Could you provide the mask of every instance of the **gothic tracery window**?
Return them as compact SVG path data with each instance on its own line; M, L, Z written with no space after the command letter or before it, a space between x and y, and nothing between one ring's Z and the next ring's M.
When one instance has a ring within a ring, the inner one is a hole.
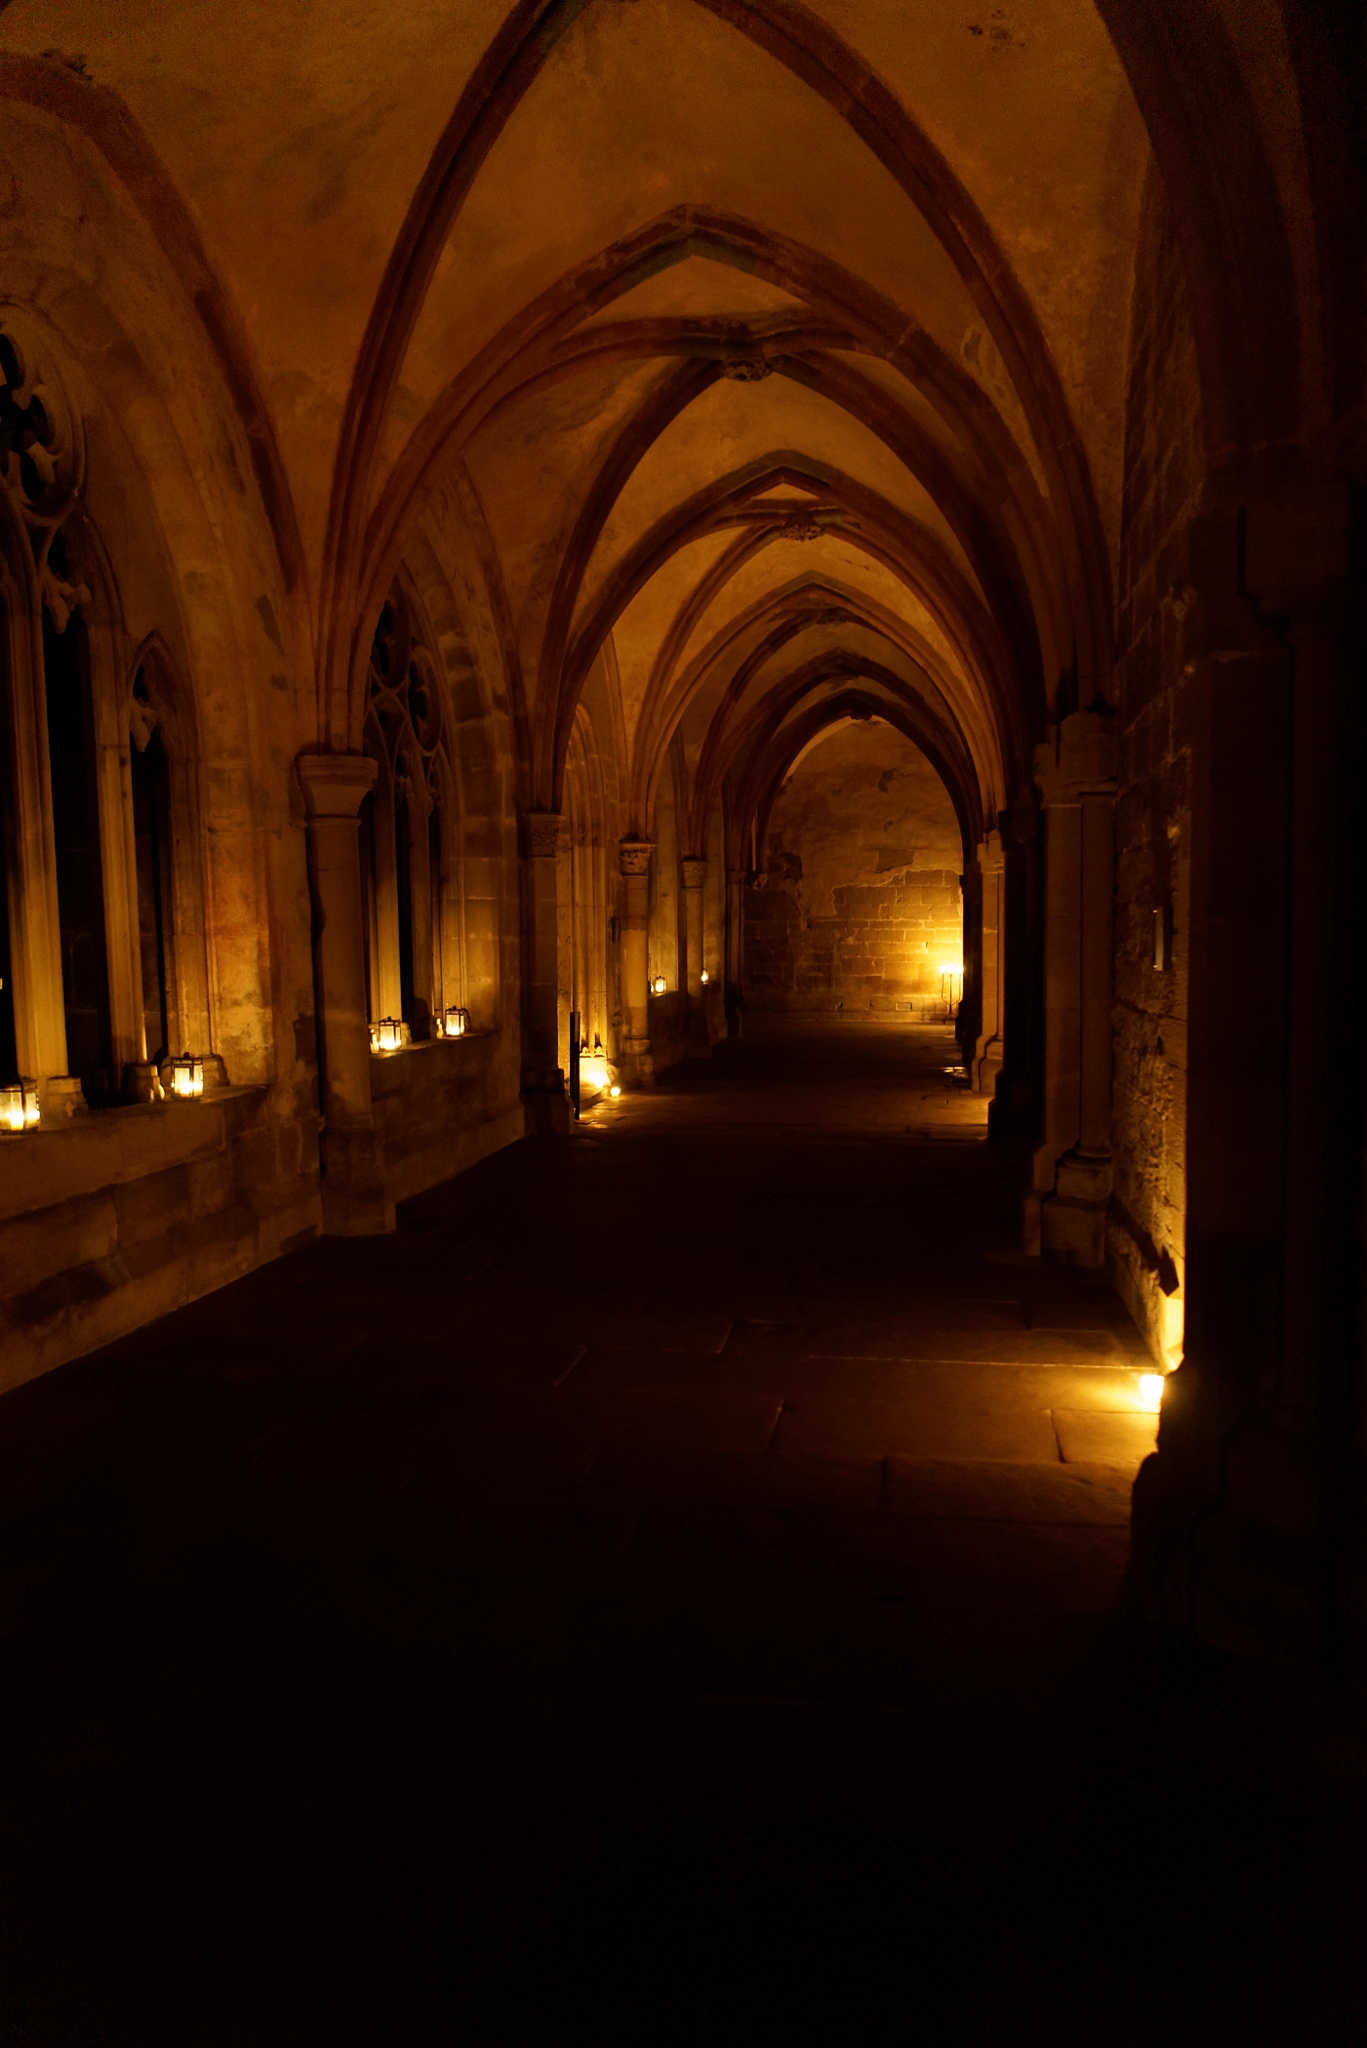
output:
M450 925L448 866L457 835L446 827L455 789L440 672L403 587L397 581L384 604L373 637L369 668L364 745L379 767L376 786L363 807L361 857L369 1003L372 1022L388 1016L402 1020L414 1040L427 1039L446 1004L459 1002L459 946Z

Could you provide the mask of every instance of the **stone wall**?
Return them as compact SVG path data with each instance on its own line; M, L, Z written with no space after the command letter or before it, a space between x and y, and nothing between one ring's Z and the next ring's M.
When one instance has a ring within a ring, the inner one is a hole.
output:
M1190 599L1184 572L1184 538L1202 489L1204 461L1196 354L1185 286L1163 195L1151 176L1137 262L1126 436L1118 630L1120 739L1115 932L1114 1051L1115 1188L1107 1237L1114 1278L1157 1355L1173 1364L1180 1355L1185 1237L1186 1057L1190 820L1188 703L1180 650L1180 623ZM1155 916L1171 935L1167 965L1155 965Z
M954 809L936 771L920 750L893 728L876 720L840 726L801 759L780 792L770 821L764 883L746 892L744 979L746 1002L754 1008L866 1011L939 1002L944 963L960 961L962 952L961 841Z

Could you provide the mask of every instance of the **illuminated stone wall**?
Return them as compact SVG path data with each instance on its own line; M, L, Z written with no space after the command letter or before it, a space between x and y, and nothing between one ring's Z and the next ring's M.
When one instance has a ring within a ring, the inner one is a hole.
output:
M1120 794L1117 807L1114 1122L1116 1172L1108 1243L1118 1285L1160 1357L1180 1344L1185 1241L1188 924L1190 844L1190 745L1186 688L1179 654L1181 618L1190 598L1184 570L1183 534L1196 509L1204 473L1195 345L1177 251L1161 194L1150 185L1136 279L1126 449L1118 645L1120 686ZM1155 965L1155 916L1171 923L1169 964Z
M768 865L763 887L746 892L745 997L751 1008L885 1010L908 999L939 997L942 966L962 954L961 842L954 810L938 775L924 755L891 726L875 721L845 725L803 757L778 796L768 834Z

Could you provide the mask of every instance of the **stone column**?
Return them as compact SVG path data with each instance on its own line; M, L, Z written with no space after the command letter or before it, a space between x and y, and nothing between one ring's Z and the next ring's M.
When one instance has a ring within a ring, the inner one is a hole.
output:
M323 1127L320 1142L323 1229L331 1235L373 1234L394 1228L394 1203L386 1189L382 1146L375 1128L370 1085L370 1060L358 839L360 803L376 781L376 762L361 754L302 755L296 764L306 807L310 882L313 901L315 1004Z
M559 1064L559 854L563 819L559 812L526 812L522 813L526 976L524 992L524 1044L522 1090L529 1136L567 1136L570 1118L564 1073Z
M1201 515L1188 538L1192 590L1180 653L1191 700L1192 808L1185 1357L1164 1388L1158 1453L1142 1466L1134 1496L1132 1579L1150 1616L1259 1659L1352 1669L1363 1661L1364 1567L1360 1535L1364 1474L1360 1384L1363 1191L1364 874L1360 780L1365 746L1362 679L1367 658L1367 550L1361 495L1340 478L1305 479Z
M1026 1249L1072 1264L1096 1268L1104 1262L1106 1213L1111 1191L1111 1033L1114 770L1115 741L1110 714L1088 711L1065 718L1054 743L1036 749L1036 780L1042 791L1046 815L1045 1017L1043 1137L1036 1149L1025 1217Z
M979 845L976 856L980 882L980 1029L973 1058L972 1083L975 1092L993 1097L1004 1054L1005 887L1005 859L1000 832L992 831Z
M744 893L748 878L745 869L728 869L726 873L726 912L724 1001L729 1036L740 1037L742 1028L743 982Z
M690 1022L700 1023L703 1015L704 987L701 977L706 964L704 948L704 890L708 869L706 856L685 856L680 863L685 895L686 937L686 984Z
M648 948L649 866L654 842L624 839L619 846L620 871L624 882L621 951L621 998L625 1027L621 1068L625 1085L649 1085L654 1079L649 1034Z

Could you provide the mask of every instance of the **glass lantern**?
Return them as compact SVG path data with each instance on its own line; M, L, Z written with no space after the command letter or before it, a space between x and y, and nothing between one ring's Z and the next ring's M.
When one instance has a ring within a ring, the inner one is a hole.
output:
M657 995L661 995L666 992L666 980L663 974L657 974L651 985L653 992Z
M458 1037L466 1034L470 1027L469 1013L463 1006L451 1005L444 1010L442 1021L442 1031L444 1036L451 1038Z
M172 1059L166 1064L165 1072L171 1096L176 1099L187 1100L201 1098L204 1092L204 1068L202 1059L197 1056L186 1054Z
M372 1053L389 1053L402 1049L405 1029L403 1021L392 1017L382 1019L370 1025L370 1046Z
M18 1135L38 1124L40 1115L37 1081L29 1077L22 1076L9 1083L0 1085L0 1131Z

